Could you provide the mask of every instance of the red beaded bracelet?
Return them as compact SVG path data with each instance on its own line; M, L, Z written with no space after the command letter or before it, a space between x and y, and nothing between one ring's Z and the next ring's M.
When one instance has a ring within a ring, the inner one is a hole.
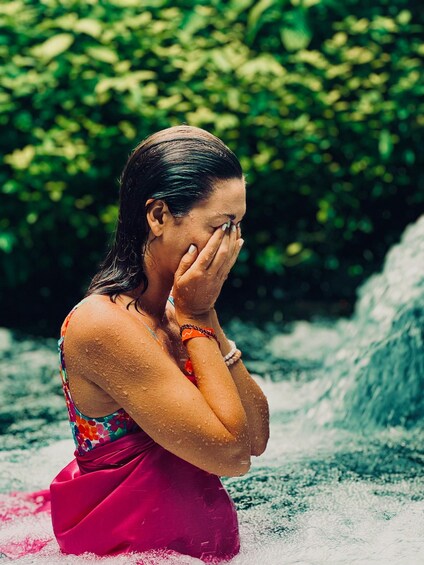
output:
M204 328L197 326L189 324L185 324L180 327L180 333L183 343L193 338L199 337L203 337L214 338L217 342L219 346L219 342L213 328Z

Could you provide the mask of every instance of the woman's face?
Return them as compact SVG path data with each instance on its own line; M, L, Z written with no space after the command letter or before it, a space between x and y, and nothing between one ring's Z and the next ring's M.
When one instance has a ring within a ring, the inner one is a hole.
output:
M208 199L194 206L188 214L181 218L171 218L165 225L160 247L161 263L165 269L173 275L177 269L181 259L191 244L195 244L199 252L203 249L213 233L225 223L229 221L237 225L242 219L246 211L246 193L244 179L232 179L215 181L214 189Z

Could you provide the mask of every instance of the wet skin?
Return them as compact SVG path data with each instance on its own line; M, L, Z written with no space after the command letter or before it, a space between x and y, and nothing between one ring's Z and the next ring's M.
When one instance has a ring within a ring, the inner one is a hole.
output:
M75 311L68 328L65 353L71 390L76 406L85 414L94 417L104 416L122 406L156 442L180 457L212 473L232 475L244 474L250 468L250 456L260 454L265 448L269 433L269 416L266 398L240 361L229 371L222 358L231 348L219 325L214 306L224 282L238 255L242 243L239 224L246 210L244 180L232 179L218 183L210 197L195 207L184 218L174 218L163 201L147 201L147 219L150 231L144 267L149 281L148 288L139 301L141 314L132 306L127 311L126 306L138 292L120 296L115 305L107 296L93 295ZM192 339L183 347L178 329L184 322L215 328L221 345L210 339ZM191 358L197 379L197 387L188 381L180 371L188 354ZM175 311L167 300L172 288ZM146 324L157 334L160 344L146 329Z

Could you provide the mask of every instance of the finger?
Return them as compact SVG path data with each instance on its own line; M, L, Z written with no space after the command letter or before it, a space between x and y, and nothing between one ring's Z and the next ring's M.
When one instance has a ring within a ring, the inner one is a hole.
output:
M208 273L213 275L217 273L228 260L232 253L234 245L232 242L235 236L231 231L231 226L230 229L226 231L226 234L223 239L220 246L215 255L208 268Z
M238 222L237 227L237 239L240 239L241 237L241 222Z
M230 230L230 255L232 255L234 251L235 245L236 247L237 235L237 226L236 224L232 224Z
M242 247L244 243L244 240L239 238L236 241L233 251L231 255L218 271L217 276L221 277L226 278L234 265L237 259Z
M231 259L231 267L233 266L237 259L242 248L244 244L244 240L242 238L238 238L236 242L236 243L233 255Z
M220 228L216 229L214 233L209 240L205 247L203 248L198 257L198 265L200 268L205 270L209 268L216 255L217 252L225 238L228 231L228 223L226 223Z
M198 252L197 247L193 244L191 244L187 252L183 256L180 261L179 265L175 274L175 280L178 280L193 264L198 256Z
M217 253L212 264L211 264L210 268L214 268L218 270L222 268L224 264L231 260L231 256L232 257L235 250L237 238L237 229L235 224L231 224L228 235L228 246L222 245Z
M231 223L230 227L228 231L228 239L224 240L213 261L213 262L210 266L210 268L214 267L220 270L222 263L228 261L232 256L235 250L237 239L237 228L235 224ZM219 265L216 263L220 263Z

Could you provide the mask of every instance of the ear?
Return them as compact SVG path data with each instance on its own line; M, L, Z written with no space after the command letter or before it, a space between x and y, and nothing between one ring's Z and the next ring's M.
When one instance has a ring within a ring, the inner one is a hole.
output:
M145 204L146 212L146 218L150 228L153 234L157 237L162 235L164 227L169 218L170 214L167 204L162 200L148 199Z

